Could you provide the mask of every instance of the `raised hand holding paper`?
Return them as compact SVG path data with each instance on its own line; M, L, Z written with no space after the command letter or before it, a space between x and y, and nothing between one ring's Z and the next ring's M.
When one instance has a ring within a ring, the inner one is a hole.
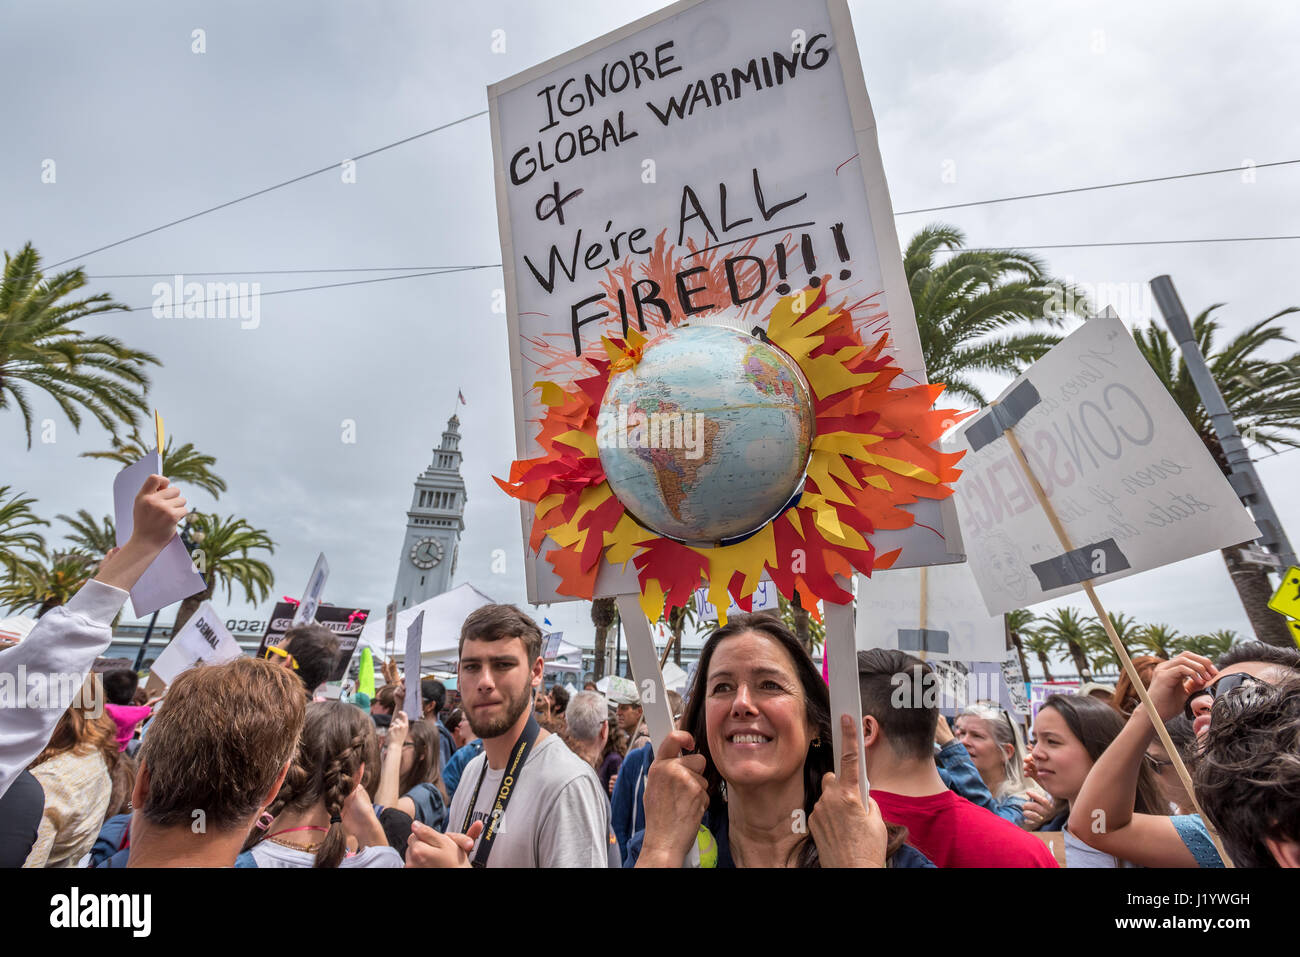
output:
M188 552L177 533L173 532L172 537L130 590L134 615L141 618L205 589L207 584L196 570ZM113 489L116 538L119 547L125 546L134 531L134 507L137 494L151 475L162 475L161 456L156 450L119 472L114 481Z
M421 679L420 681L424 613L422 609L408 628L403 666L405 678L405 692L404 707L410 720L418 720L422 713Z

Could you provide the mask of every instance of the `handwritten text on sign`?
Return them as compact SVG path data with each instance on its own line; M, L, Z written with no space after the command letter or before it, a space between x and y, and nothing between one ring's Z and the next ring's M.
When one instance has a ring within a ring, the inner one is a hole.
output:
M1062 547L1002 430L993 409L962 424L952 447L968 449L956 489L956 500L969 560L990 613L1000 613L1080 590L1082 581L1103 582L1253 539L1259 532L1216 463L1152 371L1119 319L1091 319L1027 370L1001 397L1025 456L1070 538L1071 550Z

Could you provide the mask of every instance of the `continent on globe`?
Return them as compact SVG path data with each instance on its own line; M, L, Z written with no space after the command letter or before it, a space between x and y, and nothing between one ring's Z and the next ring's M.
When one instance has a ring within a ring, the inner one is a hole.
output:
M711 545L751 533L780 513L801 487L816 429L810 391L796 363L777 347L729 326L678 326L646 344L638 364L611 375L600 409L597 442L599 458L612 491L637 521L658 534L687 543Z

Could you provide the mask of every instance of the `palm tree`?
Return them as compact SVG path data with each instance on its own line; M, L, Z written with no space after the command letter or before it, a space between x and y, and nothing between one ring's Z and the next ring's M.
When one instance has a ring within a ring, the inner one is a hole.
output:
M1048 637L1054 647L1062 648L1073 661L1079 675L1086 681L1092 681L1092 672L1085 651L1088 641L1086 620L1076 612L1068 608L1056 609L1053 614L1042 619L1043 623L1039 630L1039 634Z
M790 601L778 593L778 611L779 615L788 628L794 633L811 657L815 648L823 646L825 638L825 625L812 617L811 612L803 607L797 590Z
M599 681L604 675L608 631L618 620L616 598L597 598L592 602L591 617L595 630L594 653L594 678Z
M52 608L65 604L86 582L94 573L97 566L97 560L79 551L55 552L48 563L36 564L21 570L14 578L0 586L0 604L21 612L29 608L37 608L37 619Z
M1192 636L1179 636L1172 644L1170 650L1174 652L1189 651L1209 658L1215 659L1224 654L1235 644L1240 640L1238 634L1233 630L1219 630L1211 633Z
M945 383L948 391L984 406L987 399L967 375L972 372L994 372L1015 376L1061 340L1054 333L1034 331L1007 331L1021 324L1059 326L1068 310L1086 317L1090 306L1080 290L1047 276L1045 263L1028 252L963 249L966 237L959 229L941 224L929 224L912 237L903 258L927 369L931 381ZM947 250L953 253L940 263L935 259Z
M675 607L662 613L659 620L667 625L670 633L669 643L673 650L673 660L677 665L681 666L682 635L687 625L697 625L697 616L693 599L680 607Z
M69 525L72 530L64 537L79 549L99 560L110 550L116 546L116 537L114 521L111 516L103 516L102 523L96 521L86 509L80 509L74 518L61 514L56 517Z
M1015 609L1005 614L1006 629L1012 644L1016 651L1019 659L1022 674L1028 681L1029 671L1025 650L1025 640L1034 634L1032 624L1038 617L1027 609Z
M250 554L262 550L273 554L274 544L265 531L254 528L241 518L192 513L186 518L186 536L193 544L192 559L207 583L205 590L182 600L171 633L176 635L203 601L210 599L219 587L223 588L229 601L236 586L241 587L249 603L264 601L269 595L275 580L270 566Z
M1300 447L1300 352L1279 360L1265 357L1260 352L1293 341L1275 320L1300 310L1292 306L1255 323L1219 348L1220 325L1210 315L1223 304L1214 304L1197 315L1193 321L1193 333L1243 438L1268 450ZM1175 342L1165 329L1154 324L1135 333L1136 344L1226 475L1229 471L1225 455ZM1265 567L1243 562L1238 544L1220 550L1256 637L1263 641L1283 647L1295 647L1284 619L1266 607L1273 590Z
M1090 617L1086 628L1087 642L1086 649L1091 655L1094 670L1099 671L1119 667L1119 661L1104 627L1098 617ZM1134 617L1121 612L1106 612L1112 627L1126 650L1132 648L1141 628Z
M1050 682L1054 680L1050 670L1050 662L1049 655L1055 650L1055 641L1038 630L1022 634L1022 642L1026 650L1035 655L1043 671L1045 680ZM1024 673L1027 679L1030 673L1026 670Z
M163 474L178 485L199 487L205 490L215 499L228 488L226 482L211 470L216 462L215 457L198 452L190 442L174 448L174 437L168 437L162 455ZM126 440L114 437L112 450L85 452L81 456L113 461L125 465L133 464L153 450L153 442L141 436L138 430L134 430Z
M113 337L87 335L70 324L94 315L125 308L104 293L80 299L65 298L88 283L81 268L61 272L47 280L39 269L40 257L29 242L14 257L6 253L4 273L0 283L0 409L16 406L23 416L29 450L32 438L33 411L27 389L28 385L51 395L78 432L84 410L115 435L119 424L135 425L146 406L144 395L150 383L143 366L161 364L153 354L133 349Z
M34 529L39 526L48 526L49 522L38 517L30 508L37 501L33 498L24 498L20 492L12 491L10 486L0 486L0 571L11 577L18 577L23 571L35 571L35 557L44 558L45 541L42 535Z
M1132 645L1136 650L1165 659L1172 657L1171 649L1180 638L1180 634L1176 629L1164 624L1151 624L1137 630L1132 640Z

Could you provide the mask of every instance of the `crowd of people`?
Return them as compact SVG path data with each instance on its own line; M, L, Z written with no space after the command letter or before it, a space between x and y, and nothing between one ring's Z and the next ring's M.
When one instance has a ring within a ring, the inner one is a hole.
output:
M0 682L32 675L73 675L77 681L52 682L44 699L0 713L0 865L14 867L1057 867L1223 867L1214 834L1234 866L1300 867L1300 652L1249 641L1214 661L1190 652L1135 663L1155 713L1193 779L1189 792L1131 684L1047 698L1026 735L1017 718L989 702L962 709L950 722L933 703L931 666L899 650L858 652L859 714L833 714L826 682L803 646L778 618L761 614L735 617L708 637L685 695L667 692L675 730L654 746L638 699L543 686L542 631L528 615L513 605L484 605L461 623L455 707L441 681L419 677L421 715L405 713L405 681L395 674L369 701L324 700L317 693L339 658L338 642L328 628L297 625L266 656L187 669L157 698L148 699L133 672L89 673L132 586L173 535L186 503L164 478L153 476L135 499L134 532L70 602L45 614L27 639L0 652ZM871 787L865 802L857 783L860 756Z

